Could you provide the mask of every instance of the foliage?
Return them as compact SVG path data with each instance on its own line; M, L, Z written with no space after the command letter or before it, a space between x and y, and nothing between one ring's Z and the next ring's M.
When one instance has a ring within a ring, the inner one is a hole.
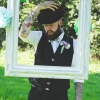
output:
M100 59L100 1L98 0L92 0L91 14L92 16L91 17L91 21L93 25L92 24L93 28L91 35L91 47L90 45L91 50L91 54L93 59L96 58Z
M91 15L91 21L93 29L92 30L91 35L90 33L91 39L91 47L90 45L91 50L91 54L93 54L93 56L100 58L100 44L99 46L100 42L100 27L99 29L100 25L100 1L98 0L92 0ZM65 10L66 12L63 18L63 24L62 26L65 31L65 33L74 38L77 38L77 36L74 29L74 24L78 16L78 0L66 0L64 1L65 3ZM30 13L34 8L36 5L45 1L48 1L46 0L23 0L27 2L20 2L20 6L19 19L19 30L20 28L22 23L25 19ZM2 48L2 42L5 41L5 35L6 37L5 32L6 34L5 29L0 29L0 48ZM36 21L38 20L36 20L33 27L32 26L32 30L41 30L44 28ZM24 50L27 46L29 44L22 42L19 38L19 47L20 47ZM0 4L1 6L5 6L6 8L7 4L7 0L0 0ZM63 1L64 0L53 0L60 5Z
M4 28L0 28L0 49L2 49L3 44L3 40L4 41L6 36L6 32Z
M92 38L90 49L91 47L91 52L90 50L92 58L95 59L97 58L100 59L100 33L96 33L96 31L94 36L93 34L93 40Z
M2 42L5 41L6 33L5 29L4 28L0 28L0 48L1 50L3 46ZM0 0L0 6L3 6L7 7L7 0Z

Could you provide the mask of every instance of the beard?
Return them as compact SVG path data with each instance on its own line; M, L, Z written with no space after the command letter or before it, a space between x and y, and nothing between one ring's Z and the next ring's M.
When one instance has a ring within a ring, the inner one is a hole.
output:
M54 40L58 38L62 32L61 33L60 25L58 25L58 27L56 31L55 32L51 30L50 30L46 32L44 29L43 32L45 36L48 40ZM47 34L50 32L52 32L52 34Z

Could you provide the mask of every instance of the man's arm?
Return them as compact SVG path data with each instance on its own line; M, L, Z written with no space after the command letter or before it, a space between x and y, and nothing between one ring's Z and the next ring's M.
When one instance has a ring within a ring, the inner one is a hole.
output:
M83 85L85 83L81 82L76 82L74 83L75 91L75 100L82 100L82 97Z
M22 24L19 34L21 37L26 38L28 37L30 30L33 24L38 13L38 11L34 9L25 20Z
M49 8L50 9L54 11L55 9L54 8L58 9L57 8L59 7L55 6L58 4L54 3L54 1L46 1L46 2L39 4L34 8L30 15L26 18L21 27L19 34L21 37L26 38L28 37L31 27L33 24L35 20L35 19L40 11L41 10Z

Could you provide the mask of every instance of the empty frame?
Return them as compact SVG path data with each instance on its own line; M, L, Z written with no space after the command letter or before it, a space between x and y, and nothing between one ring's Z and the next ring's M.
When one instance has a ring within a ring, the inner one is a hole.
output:
M13 16L12 23L11 31L6 31L6 57L5 74L7 76L11 76L28 77L45 78L50 78L67 79L88 79L88 75L89 57L89 53L90 47L89 49L90 43L90 26L91 8L91 0L79 0L79 5L78 22L78 32L77 47L77 51L74 56L76 57L71 67L65 66L67 67L59 66L49 66L37 65L31 64L33 65L22 64L18 64L17 57L18 59L18 43L19 21L19 8L20 0L8 0L7 6L7 10L8 9L13 12Z

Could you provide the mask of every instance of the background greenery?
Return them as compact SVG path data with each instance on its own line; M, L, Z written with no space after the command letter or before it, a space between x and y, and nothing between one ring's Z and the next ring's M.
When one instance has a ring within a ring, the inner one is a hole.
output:
M92 0L91 15L92 30L90 34L91 42L90 49L91 47L91 58L95 59L96 58L100 59L100 27L99 29L100 25L100 0ZM62 26L66 33L67 34L70 36L74 37L72 38L77 38L77 36L74 29L74 25L76 18L77 20L78 14L78 0L65 0L65 7L66 13L63 19L63 26ZM36 5L42 2L46 1L48 0L26 0L27 1L25 2L20 2L19 20L19 29L20 29L21 24L23 21L32 10L35 6ZM1 49L5 48L6 42L5 43L6 33L5 29L1 28L0 29L0 49ZM32 29L37 30L42 30L42 26L37 22L37 19L36 22L32 28ZM26 50L25 49L28 44L23 42L19 39L19 48L20 46L22 50ZM7 7L7 0L0 0L0 6L4 6ZM61 4L63 0L53 0L56 2L60 5ZM22 1L26 1L24 0L22 0Z

